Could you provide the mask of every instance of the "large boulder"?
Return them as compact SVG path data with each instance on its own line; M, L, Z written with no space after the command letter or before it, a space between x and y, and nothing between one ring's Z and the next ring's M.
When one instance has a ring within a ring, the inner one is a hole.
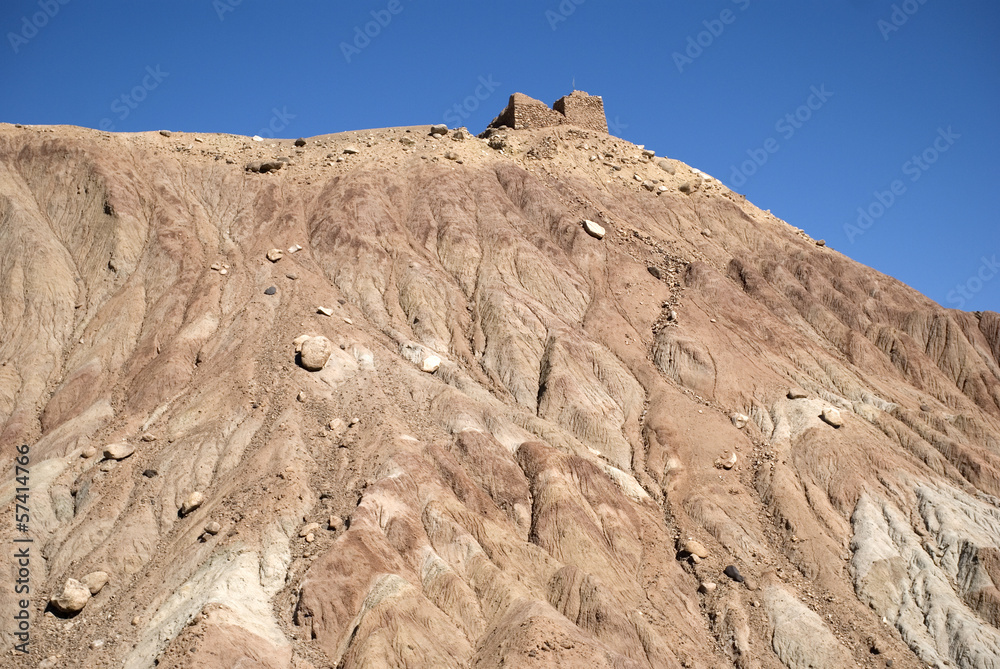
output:
M89 601L91 597L91 591L86 585L75 579L69 578L65 583L61 592L51 598L50 603L55 609L64 614L73 614L77 613L83 609Z
M325 366L331 355L333 350L333 345L325 336L313 336L305 339L301 344L299 352L299 362L302 367L309 371L319 371Z

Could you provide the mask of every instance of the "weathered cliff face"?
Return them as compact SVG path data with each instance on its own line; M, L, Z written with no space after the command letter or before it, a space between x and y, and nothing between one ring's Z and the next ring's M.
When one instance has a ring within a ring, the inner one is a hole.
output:
M313 137L302 148L226 135L113 135L73 128L2 127L0 133L0 445L8 463L19 444L31 446L32 656L11 656L11 666L90 667L842 667L1000 667L1000 469L1000 315L947 311L906 286L840 255L680 162L650 157L626 141L567 127L493 133L488 140L429 137L426 126ZM99 570L111 577L76 615L43 608L66 582ZM245 172L246 163L287 156L291 161L267 174ZM3 507L13 514L14 481L0 481ZM304 370L305 356L330 356L319 372ZM4 621L15 608L9 583L3 586ZM603 239L586 234L584 219L604 227ZM16 532L7 522L0 533L8 547Z

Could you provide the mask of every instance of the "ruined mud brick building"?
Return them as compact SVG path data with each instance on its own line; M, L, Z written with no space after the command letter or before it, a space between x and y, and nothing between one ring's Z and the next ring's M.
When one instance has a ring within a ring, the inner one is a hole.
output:
M561 98L550 108L542 102L520 93L513 93L506 108L488 127L494 128L504 126L514 129L530 129L563 125L571 125L607 134L608 128L601 96L592 96L582 91L574 91L570 94Z

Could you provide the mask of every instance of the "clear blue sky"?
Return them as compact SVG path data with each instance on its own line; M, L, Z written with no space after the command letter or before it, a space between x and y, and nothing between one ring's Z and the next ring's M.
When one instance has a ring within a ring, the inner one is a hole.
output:
M614 133L706 171L798 227L856 259L903 280L947 307L1000 310L1000 226L995 199L1000 175L1000 4L995 1L891 0L706 0L699 2L612 2L608 0L512 0L502 3L411 0L266 2L254 0L180 0L176 2L53 0L5 0L0 7L0 82L0 121L39 124L71 124L127 131L161 129L252 134L276 128L280 137L307 136L345 130L459 120L477 133L503 108L510 93L520 91L550 103L575 87L603 96Z

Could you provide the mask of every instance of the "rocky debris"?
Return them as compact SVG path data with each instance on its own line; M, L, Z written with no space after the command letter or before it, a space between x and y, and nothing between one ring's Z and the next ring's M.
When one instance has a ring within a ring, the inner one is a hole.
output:
M447 134L449 130L448 126L444 124L436 124L431 126L430 127L430 135L440 135L442 136Z
M727 470L731 470L737 464L737 455L735 451L730 453L730 455L726 457L720 457L715 462L715 466Z
M792 387L788 389L788 390L786 395L788 399L804 399L808 397L808 393L803 389L799 387Z
M699 586L699 592L703 594L710 594L717 589L717 585L715 582L707 581L702 581Z
M729 565L725 567L725 568L723 573L729 578L735 582L742 583L746 580L735 565Z
M171 131L167 130L161 130L160 129L159 134L165 137L171 137L172 133Z
M605 228L596 222L589 220L583 220L583 226L587 234L597 239L603 239L606 233Z
M840 412L837 408L831 407L826 407L822 410L821 417L823 421L835 428L840 428L843 424L843 420Z
M332 316L334 312L332 309L322 306L317 306L316 309L317 313L326 316Z
M94 457L97 453L97 449L92 446L90 446L83 449L80 454L81 457L87 459Z
M730 415L731 422L737 429L741 429L745 427L748 423L750 419L748 415L741 413L737 412Z
M657 161L657 165L666 172L671 175L676 175L676 169L670 161L664 159Z
M656 190L657 186L657 182L650 180L644 180L641 185L645 189L651 192Z
M95 571L87 574L79 581L88 588L91 595L97 595L105 586L109 582L110 576L106 571Z
M306 146L307 143L305 139L300 137L300 138L296 139L294 143L294 146L298 147L302 147Z
M249 172L264 174L282 169L286 165L285 161L278 159L279 160L259 161L253 161L247 164L245 169Z
M771 641L772 649L784 665L790 669L822 668L827 669L848 669L857 666L851 657L816 612L778 586L770 586L765 590L763 599L773 633Z
M454 131L451 136L452 140L457 141L464 141L470 136L463 128L459 128Z
M257 142L263 142L264 138L258 135L254 135L252 138L252 141Z
M200 507L205 502L205 497L203 493L199 491L196 491L189 494L182 503L179 512L182 517L188 515Z
M344 147L343 152L345 154L352 155L360 153L360 149L352 145Z
M330 516L328 523L328 529L335 532L338 532L344 529L344 523L343 519L339 516Z
M307 336L299 345L299 364L308 371L319 371L325 366L333 351L333 344L324 336Z
M209 535L217 535L221 530L221 524L213 520L204 527L204 532Z
M104 459L115 460L122 460L131 456L135 450L134 446L125 442L119 442L105 446L103 452Z
M685 181L678 186L678 190L682 193L687 194L691 194L697 189L697 185L691 181Z
M682 546L682 552L689 555L693 555L701 559L706 559L709 555L709 550L700 542L693 539L688 539Z
M270 296L276 295L277 289L275 286L271 286L264 290L264 294Z
M284 253L281 249L276 248L272 248L266 253L266 258L273 263L277 262L283 257Z
M440 357L435 355L427 355L421 363L421 370L428 373L434 373L439 369L442 361Z
M87 604L91 598L91 591L86 585L75 579L69 578L66 581L60 593L54 596L50 599L50 603L55 609L64 614L74 614L80 612Z
M303 247L298 244L293 244L292 246L288 247L287 252L290 254L294 254L301 250L302 250Z
M825 247L826 243L824 239L820 239L815 242L817 247Z
M659 268L652 266L648 266L647 269L648 273L658 280L662 279L662 274Z
M313 533L320 528L320 524L317 522L311 522L302 527L299 532L299 537L304 538Z
M147 469L142 472L142 475L146 478L152 478L156 477L158 474L157 470L151 469Z
M149 433L145 433L140 436L141 441L148 443L155 442L157 439L156 435Z
M643 149L642 151L642 155L644 158L651 159L656 155L655 151L650 149Z

